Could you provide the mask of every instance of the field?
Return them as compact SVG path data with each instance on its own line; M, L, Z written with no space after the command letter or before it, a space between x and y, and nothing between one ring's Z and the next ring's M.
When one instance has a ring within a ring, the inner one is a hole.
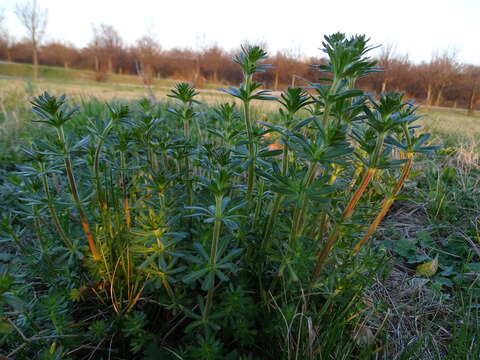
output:
M159 83L148 89L125 76L116 84L87 81L75 72L47 75L33 82L21 68L0 81L0 354L8 359L160 359L472 359L480 359L480 201L480 114L469 116L462 109L413 108L397 94L369 100L362 93L333 82L312 92L315 100L300 89L290 89L277 101L242 84L246 97L230 89L229 94L209 89L197 93L187 84ZM251 75L261 67L262 53L253 48L245 50L246 84L254 84Z
M38 75L38 79L43 80L51 84L82 84L83 86L90 85L106 84L111 86L113 84L121 84L133 87L141 86L143 82L140 76L116 74L104 74L104 80L100 82L95 80L98 76L94 71L88 70L69 69L51 66L39 66ZM19 63L0 62L0 79L19 79L30 80L33 75L33 69L32 65ZM173 86L176 81L171 79L153 79L151 85L162 88ZM202 87L208 89L214 89L218 87L217 84L207 83Z

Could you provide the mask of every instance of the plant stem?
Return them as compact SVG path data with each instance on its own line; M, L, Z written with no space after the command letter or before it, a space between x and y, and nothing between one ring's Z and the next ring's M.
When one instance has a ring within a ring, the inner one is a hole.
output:
M325 104L322 122L325 133L326 131L327 133L328 129L330 114L331 105L330 101L326 101ZM329 95L335 93L339 84L339 82L336 76L334 74L334 77L332 81L332 84L329 91Z
M129 206L129 202L127 188L125 173L126 165L126 159L124 151L120 151L120 159L121 175L120 173L121 179L121 186L123 197L123 202L124 214L127 227L127 229L130 229L131 223L131 218Z
M265 181L262 179L260 179L258 189L257 201L256 204L254 218L253 223L253 227L255 227L258 221L258 220L262 206L262 197L263 197Z
M250 100L243 100L244 110L244 116L245 124L247 132L248 140L248 148L250 161L248 169L247 192L246 196L248 201L252 199L254 183L255 169L255 147L254 143L252 126L250 116ZM245 83L244 85L248 92L250 89L250 84L252 80L252 75L245 75Z
M305 215L306 210L307 212L308 201L306 197L305 197L302 202L303 202L303 206L301 208L299 213L298 214L295 231L295 235L293 240L296 240L301 233L302 233L302 229ZM315 161L311 163L307 173L305 177L304 184L304 189L306 189L312 183L315 178L316 173L315 172L317 168L317 162Z
M95 153L94 162L94 172L95 180L97 191L97 199L100 211L105 211L107 207L107 205L103 191L101 182L100 177L100 165L99 167L101 150L103 143L103 139L100 139L99 143L97 145Z
M192 206L193 196L193 192L192 185L190 177L190 171L189 158L188 153L185 158L185 170L186 176L185 180L187 188L187 206ZM187 141L190 139L189 121L190 119L186 116L187 106L189 105L185 105L184 113L183 117L184 127L184 136Z
M52 217L53 223L60 237L67 247L73 251L74 247L73 245L66 235L60 222L57 213L55 209L49 188L47 176L45 172L45 164L40 164L43 175L42 176L42 181L44 190L47 200L47 205L49 209L50 213Z
M89 224L88 219L82 206L76 182L73 171L73 168L70 156L68 153L63 128L61 125L57 129L60 141L64 149L64 163L67 175L67 177L71 193L74 199L75 204L79 213L80 219L85 236L87 239L94 260L99 260L100 256L97 250L93 235Z
M215 217L211 248L210 255L210 266L215 267L217 260L217 254L221 228L222 210L222 202L224 196L220 195L215 198L216 201L215 206ZM203 317L205 321L207 319L213 302L213 298L215 289L215 277L214 277L211 285L208 290L204 313Z
M8 232L10 235L12 239L18 247L23 253L25 255L29 255L30 253L30 251L22 244L13 227L11 223L9 225Z
M308 201L305 194L304 198L301 201L301 207L295 209L294 218L290 239L290 246L297 240L298 236L302 233L303 220L308 205ZM313 161L310 165L304 180L303 182L304 190L312 183L315 178L316 173L315 173L317 166L317 162Z
M289 150L287 145L285 141L284 143L282 157L282 175L285 176L286 176L288 169L288 152Z
M172 288L170 284L164 275L163 277L162 275L161 281L165 288L167 293L171 299L174 304L176 302L174 293Z
M367 231L362 240L358 242L354 248L353 253L354 256L357 255L360 250L368 241L370 237L376 230L378 226L388 212L395 200L395 198L398 194L403 186L406 179L411 169L413 162L413 153L407 153L407 162L403 168L401 175L390 196L386 197L383 201L381 210L375 219L369 227Z
M264 233L262 244L262 249L267 249L270 245L270 241L273 228L276 218L280 208L281 200L284 195L277 193L274 200L272 211L268 219ZM288 168L288 148L285 143L283 150L282 159L282 176L286 176Z
M351 216L361 196L364 192L376 172L377 168L369 168L365 174L363 178L361 183L352 197L350 201L347 205L342 215L341 219L334 227L323 250L319 252L316 265L313 273L311 277L311 283L314 283L318 278L320 274L324 264L343 227L343 222Z
M164 170L167 171L169 170L168 162L168 158L167 155L166 150L162 152L162 159L164 167Z
M328 226L329 221L328 220L326 211L320 211L316 217L314 224L319 224L318 228L314 225L310 232L310 236L313 237L317 234L317 240L323 240L324 235ZM329 185L333 185L335 182L338 176L341 171L342 167L333 163L332 165L334 169L332 173L328 182Z
M276 218L279 211L281 200L283 196L282 195L277 193L275 197L272 210L268 219L264 233L264 235L261 248L266 250L269 246L274 223Z
M363 164L362 163L358 163L354 171L354 173L352 177L352 179L348 187L350 188L350 189L354 187L361 173L363 168Z
M52 271L54 271L52 259L48 253L47 245L45 244L45 240L42 233L39 219L39 215L37 207L37 205L32 205L32 211L34 215L34 226L40 246L41 252L45 258L48 268Z

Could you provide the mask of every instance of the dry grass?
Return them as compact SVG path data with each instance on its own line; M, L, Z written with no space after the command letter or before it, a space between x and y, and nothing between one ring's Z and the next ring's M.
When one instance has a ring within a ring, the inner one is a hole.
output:
M383 346L378 352L384 355L386 359L408 359L435 360L449 358L448 349L452 336L455 321L453 315L456 311L456 298L447 294L433 291L429 285L431 279L416 277L414 268L392 253L393 267L388 277L375 279L375 284L366 291L364 301L370 309L370 315L365 318L365 326L369 327L372 333L380 333L385 335L385 339L379 339ZM401 238L409 239L417 237L417 233L429 228L430 220L426 204L416 200L398 201L391 210L385 222L379 230L379 234L395 233ZM455 168L457 172L457 186L475 196L475 189L480 189L480 157L478 141L472 136L471 141L461 144L438 164L440 170L446 166ZM464 228L449 228L453 231L466 237L466 241L474 252L480 255L480 247L464 233ZM474 218L465 218L466 226L478 221L473 215L478 212L478 207L467 211ZM419 163L416 169L432 165ZM440 243L443 239L434 239Z
M165 99L170 88L162 86L151 87L151 92L147 87L133 84L90 83L70 82L65 83L42 80L31 82L20 79L0 79L0 99L12 93L22 93L26 95L30 92L36 94L45 90L54 94L65 93L68 97L79 98L87 98L94 97L106 101L114 99L135 100L152 94L158 99ZM465 111L457 109L441 109L423 108L422 111L425 116L421 121L427 130L437 135L445 142L457 145L473 143L480 144L480 116L478 112L473 116L468 116ZM223 102L232 101L231 97L218 91L202 89L199 96L199 100L213 105ZM256 107L265 111L277 110L278 106L275 102L256 102Z
M34 82L30 82L20 79L10 80L0 79L0 103L8 102L9 97L14 99L16 103L23 105L28 102L29 98L41 92L46 91L52 94L66 94L68 98L81 99L96 98L103 101L119 100L132 101L137 100L143 97L153 97L158 100L168 100L167 95L171 88L161 86L147 87L139 85L127 84L119 85L104 83L66 83L52 82L41 80ZM199 94L196 99L210 105L216 105L227 102L235 101L239 107L241 102L224 93L217 90L207 89L199 89ZM262 112L269 112L277 110L279 106L278 103L271 101L253 102L256 109Z
M368 318L367 325L373 328L383 327L384 345L380 352L386 354L386 358L393 360L399 359L403 356L409 359L415 359L430 360L442 358L446 354L448 343L452 336L448 323L452 305L447 298L440 296L429 290L427 284L429 280L416 278L407 270L396 267L385 280L376 279L375 285L368 290L365 297L365 302L370 303L375 307L375 312ZM408 355L410 350L412 354Z
M19 79L12 80L8 79L0 79L0 97L12 92L21 92L28 93L29 91L35 94L45 91L55 94L61 94L65 93L68 97L79 98L89 98L93 97L105 101L114 99L131 100L136 100L142 97L150 95L150 90L145 86L130 84L123 84L119 85L104 83L66 83L52 82L41 80L34 82L30 82ZM211 98L227 98L227 96L213 90L201 90L200 98L204 101L211 100ZM158 87L151 87L152 92L157 98L161 99L165 98L170 88L157 86Z
M480 144L480 112L477 112L473 115L468 115L465 110L456 109L422 108L421 112L426 116L419 121L424 125L427 130L432 132L447 140L447 144L454 145L469 143Z
M382 345L378 352L383 354L385 359L393 360L398 359L413 359L432 360L442 358L446 354L448 343L451 338L451 331L448 326L450 309L452 305L444 296L434 292L428 287L429 279L416 277L414 270L393 257L394 265L387 278L382 279L377 277L373 286L366 291L364 302L371 307L371 315L365 320L366 324L376 332L380 332L384 338L379 338ZM426 211L422 204L416 204L408 202L399 202L391 211L384 227L400 234L405 238L413 238L426 227Z

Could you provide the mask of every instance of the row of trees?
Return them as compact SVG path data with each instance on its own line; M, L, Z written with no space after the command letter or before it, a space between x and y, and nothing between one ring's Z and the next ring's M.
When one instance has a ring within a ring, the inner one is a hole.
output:
M39 8L35 0L17 5L15 13L27 32L28 37L18 40L13 38L6 29L1 30L0 18L0 60L17 62L32 63L36 69L38 64L95 70L97 80L105 79L105 73L120 73L141 75L143 80L148 83L157 78L171 78L192 81L199 87L204 82L238 83L241 79L241 74L231 59L234 52L228 52L215 45L196 50L176 48L164 50L154 36L148 33L131 45L126 44L121 35L113 26L103 24L93 27L92 39L86 47L78 48L69 43L58 41L42 42L45 33L47 21L47 12ZM389 70L360 81L360 86L369 91L376 93L392 90L402 91L427 105L465 107L471 112L477 107L480 90L480 67L459 63L454 53L448 51L436 54L427 62L416 64L409 60L408 56L399 56L395 54L394 47L386 45L378 56L379 66ZM305 58L290 51L279 51L268 60L275 68L263 74L261 80L274 89L281 89L292 84L296 85L318 80L318 72L308 65L323 63L323 58Z

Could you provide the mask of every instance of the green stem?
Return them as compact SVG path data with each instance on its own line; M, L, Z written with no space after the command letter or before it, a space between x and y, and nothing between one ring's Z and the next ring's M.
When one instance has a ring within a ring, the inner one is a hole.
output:
M373 168L377 166L380 160L382 150L384 142L385 134L384 132L378 134L376 145L373 155L371 159L372 159L371 163L370 168Z
M210 256L210 267L216 267L218 246L219 242L221 229L222 209L222 204L223 196L219 195L221 196L216 196L215 213L215 217ZM215 276L210 287L208 290L204 313L203 316L204 320L207 320L211 307L212 307L215 288Z
M254 143L252 126L250 116L251 116L250 109L250 100L243 100L244 110L244 114L245 126L247 131L248 141L248 148L250 161L248 169L247 192L246 196L247 200L251 200L253 195L254 180L255 172L255 147ZM250 91L250 86L252 79L252 75L245 75L245 81L244 86L247 92Z
M43 174L42 177L43 188L47 199L47 205L49 209L50 213L52 217L53 223L60 237L67 247L73 251L74 247L73 245L66 235L60 222L57 213L53 204L53 200L49 188L47 176L45 172L45 166L43 163L40 165Z
M162 154L162 159L164 167L164 170L167 171L169 170L168 161L168 159L166 151L163 151Z
M265 182L262 178L259 182L258 190L257 201L256 205L254 218L253 223L253 227L255 227L257 223L260 213L262 205L262 200L264 189Z
M150 148L151 154L152 170L153 168L154 172L158 172L159 170L159 166L156 152L155 151L153 148Z
M42 233L40 224L39 219L38 209L37 209L36 205L32 205L32 211L34 215L34 226L40 246L41 252L45 258L48 267L52 272L53 270L53 263L51 258L48 253L48 249L46 243L45 245L45 240Z
M291 233L290 238L290 245L293 245L295 243L302 231L304 220L305 213L308 205L308 200L305 194L301 201L301 206L295 209ZM317 166L317 162L313 161L310 165L304 179L303 184L303 188L304 190L312 183L315 178L315 173Z
M274 224L279 211L280 207L281 200L283 196L282 194L277 193L274 200L272 211L268 219L265 230L261 248L265 250L266 249L270 246L271 240L271 236Z
M127 167L126 161L126 157L124 151L120 151L120 168L121 168L120 172L121 186L123 198L123 207L126 225L129 230L131 223L131 218L129 204L129 203L126 180L125 171Z
M9 226L8 232L12 238L12 239L18 247L23 253L25 255L29 255L30 253L30 251L23 245L15 232L15 231L12 225L10 223Z
M270 241L273 228L274 224L280 208L281 200L284 195L277 193L274 200L272 211L268 219L265 229L262 244L262 249L267 249L270 245ZM288 169L288 148L285 143L283 150L282 165L282 176L286 176Z
M285 142L283 147L282 160L282 175L285 176L286 176L288 169L288 147Z
M330 115L331 105L330 101L326 101L325 104L322 122L324 129L325 132L329 131L328 130L328 126ZM330 86L329 94L331 94L335 93L339 84L338 78L334 76L331 87Z
M64 131L61 125L57 130L60 142L62 144L64 152L64 163L65 167L70 190L74 200L80 219L85 236L87 239L92 255L95 260L99 260L100 256L97 250L93 235L86 215L81 202L75 178L74 176L72 163L66 144Z
M185 181L187 189L187 206L192 206L193 202L193 192L192 185L190 177L190 169L189 158L188 153L185 158ZM186 114L188 105L185 105L185 108L183 113L184 131L184 136L187 141L190 140L189 118L188 118Z

